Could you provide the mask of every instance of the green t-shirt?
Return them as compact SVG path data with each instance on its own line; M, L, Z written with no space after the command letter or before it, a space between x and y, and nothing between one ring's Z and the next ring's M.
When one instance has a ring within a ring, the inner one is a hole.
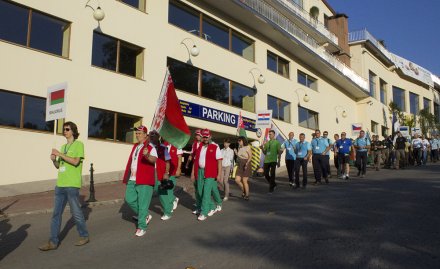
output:
M264 163L270 163L277 162L278 160L278 156L280 148L281 150L281 145L279 141L275 139L273 140L269 140L264 146L265 156Z
M78 166L74 166L59 158L59 164L57 186L60 187L74 187L81 188L82 180L82 164L84 157L84 146L81 141L75 140L71 145L66 144L61 147L60 152L70 157L74 158L78 157L82 159L81 160Z

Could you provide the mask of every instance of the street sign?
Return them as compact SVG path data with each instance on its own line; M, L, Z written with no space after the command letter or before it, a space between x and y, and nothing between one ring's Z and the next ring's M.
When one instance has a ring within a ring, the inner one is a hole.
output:
M60 119L66 117L66 110L67 82L58 84L49 87L47 92L46 109L46 121L50 121Z

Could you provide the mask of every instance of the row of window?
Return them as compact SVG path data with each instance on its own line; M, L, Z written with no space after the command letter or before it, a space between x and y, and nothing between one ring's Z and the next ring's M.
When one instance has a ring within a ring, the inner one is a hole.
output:
M405 98L405 90L395 86L392 86L393 94L393 102L397 104L397 105L402 111L406 111ZM410 107L408 111L412 114L416 115L420 111L419 102L419 95L411 92L409 94ZM379 81L380 99L381 103L388 105L387 101L387 83L379 77ZM377 78L376 74L369 70L369 84L370 96L376 99L376 82ZM423 109L431 110L431 100L427 99L428 98L423 98Z

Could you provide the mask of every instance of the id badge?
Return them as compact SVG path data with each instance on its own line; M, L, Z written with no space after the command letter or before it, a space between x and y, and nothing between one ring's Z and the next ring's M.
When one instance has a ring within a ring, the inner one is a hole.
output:
M341 149L343 149L343 146L338 147Z
M65 172L66 171L66 167L65 166L61 166L59 169L59 172Z
M270 151L268 152L267 153L266 155L270 155Z
M318 150L321 148L318 146L316 146L315 149Z

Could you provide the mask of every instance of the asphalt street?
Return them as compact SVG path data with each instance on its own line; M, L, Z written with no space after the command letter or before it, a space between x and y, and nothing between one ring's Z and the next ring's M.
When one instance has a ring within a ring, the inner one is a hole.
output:
M179 194L181 202L173 217L166 222L160 220L161 213L158 198L154 197L151 211L153 218L144 237L134 237L135 225L131 220L132 213L124 204L104 205L85 210L91 241L88 245L77 247L73 245L79 236L71 221L64 224L70 217L69 211L64 216L61 245L56 251L42 252L36 248L48 239L50 214L26 215L0 220L0 268L158 268L183 269L187 267L200 268L410 268L440 268L440 164L406 170L383 170L379 172L369 170L366 178L347 181L333 179L329 185L310 186L305 190L291 190L284 177L273 195L267 194L268 188L263 178L251 179L251 200L247 202L235 196L225 203L222 211L202 222L192 215L193 201L190 195L183 192ZM239 192L236 186L232 183L232 192L238 196Z

